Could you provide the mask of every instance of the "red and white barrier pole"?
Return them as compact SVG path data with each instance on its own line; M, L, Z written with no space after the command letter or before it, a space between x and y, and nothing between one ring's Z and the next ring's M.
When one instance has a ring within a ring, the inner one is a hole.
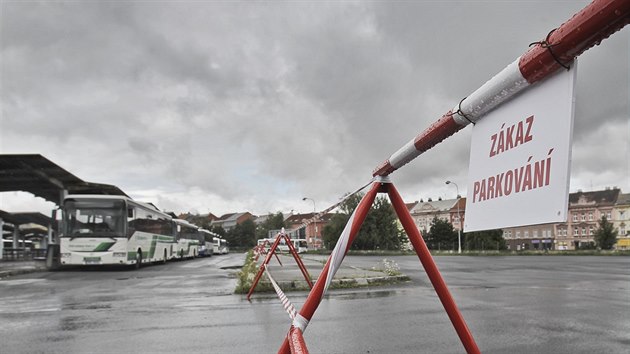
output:
M249 291L247 295L247 300L249 301L261 277L264 272L264 266L269 264L272 256L275 255L275 251L278 246L280 242L280 235L278 235L275 240L269 251L266 255L264 260L255 277L253 281ZM276 254L276 257L280 263L282 266L282 264Z
M278 257L276 250L277 250L279 244L283 238L287 245L291 254L294 258L308 285L311 289L313 286L312 281L306 267L302 261L299 255L295 249L289 236L285 232L283 227L281 232L277 235L276 239L268 252L253 281L249 291L247 295L247 300L249 301L262 275L267 269L266 267L270 260L272 255L274 255L282 267L282 263Z
M292 325L287 336L288 344L289 342L290 352L293 354L302 354L300 353L308 354L308 350L304 339L302 331L299 328ZM288 314L292 321L296 316L296 311L294 307L276 282L268 271L265 264L265 271L271 282L285 310Z
M430 280L462 343L468 353L481 353L453 298L433 259L401 196L399 194L393 184L389 184L387 192L398 217L410 240Z
M603 40L630 23L630 0L595 0L547 36L545 40L538 43L457 105L378 166L373 172L373 176L386 176L404 165L469 124L477 121L490 111L533 84L551 76L556 72L571 64L574 59L592 46L597 45Z
M297 328L302 333L303 333L322 299L341 263L364 221L367 214L380 188L381 182L375 182L370 189L362 199L350 218L339 239L333 251L329 257L314 286L311 290L302 308L296 316L292 325L291 329ZM280 353L290 353L289 341L287 336L278 352Z
M308 354L308 350L306 344L304 340L302 331L297 327L291 326L291 327L287 336L287 339L291 354Z

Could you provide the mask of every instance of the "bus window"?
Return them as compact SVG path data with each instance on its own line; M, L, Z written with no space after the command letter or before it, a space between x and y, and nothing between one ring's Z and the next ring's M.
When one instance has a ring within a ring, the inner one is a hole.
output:
M123 208L124 204L120 201L109 201L106 203L96 203L88 201L79 201L69 200L65 202L64 225L64 235L72 237L103 237L122 236L124 233Z

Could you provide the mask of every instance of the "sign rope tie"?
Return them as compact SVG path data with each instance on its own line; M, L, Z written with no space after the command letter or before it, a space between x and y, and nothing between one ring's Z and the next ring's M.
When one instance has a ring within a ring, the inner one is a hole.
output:
M561 62L558 57L554 53L552 48L559 43L553 44L552 45L549 41L551 34L558 28L555 28L551 30L543 41L539 41L530 43L529 46L530 47L534 45L539 45L543 48L549 49L548 50L553 59L561 66L567 70L569 70L571 66Z
M455 112L454 113L459 115L463 117L468 121L473 124L473 127L476 123L469 118L461 109L461 105L463 102L467 97L467 96L463 98L462 99L458 105L457 107L457 111Z

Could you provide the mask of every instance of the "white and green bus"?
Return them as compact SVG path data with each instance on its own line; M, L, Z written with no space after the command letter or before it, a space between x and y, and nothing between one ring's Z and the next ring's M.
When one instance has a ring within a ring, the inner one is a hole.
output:
M216 254L225 254L229 253L229 244L227 240L223 238L220 237L220 235L215 235L219 237L213 237L213 253Z
M203 237L199 231L199 227L182 219L173 219L176 226L176 240L177 248L176 257L180 259L191 259L199 256L201 243L199 238Z
M202 243L200 249L200 256L209 257L213 256L214 250L214 237L220 236L219 235L208 230L204 229L199 229L199 231L202 236L200 240Z
M60 251L60 265L133 265L138 268L144 263L165 262L173 257L177 249L172 218L151 205L135 201L125 196L95 195L68 195L64 200L62 208L63 217L62 230L59 237Z

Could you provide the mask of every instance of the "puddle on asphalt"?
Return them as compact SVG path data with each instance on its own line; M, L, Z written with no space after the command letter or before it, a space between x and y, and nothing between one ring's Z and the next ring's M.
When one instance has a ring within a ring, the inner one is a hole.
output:
M38 283L47 281L45 280L47 279L17 279L13 280L4 280L0 281L0 285L5 285L10 286L21 285Z
M68 332L85 329L91 329L96 328L102 326L99 323L92 321L87 320L84 316L69 316L68 317L64 317L60 320L59 327L60 331Z
M237 265L233 266L228 266L220 267L220 269L225 270L240 269L244 266L240 265Z
M396 290L384 290L380 291L376 291L358 292L338 294L331 293L325 297L343 300L370 299L368 298L380 298L392 296L396 295L399 292Z

